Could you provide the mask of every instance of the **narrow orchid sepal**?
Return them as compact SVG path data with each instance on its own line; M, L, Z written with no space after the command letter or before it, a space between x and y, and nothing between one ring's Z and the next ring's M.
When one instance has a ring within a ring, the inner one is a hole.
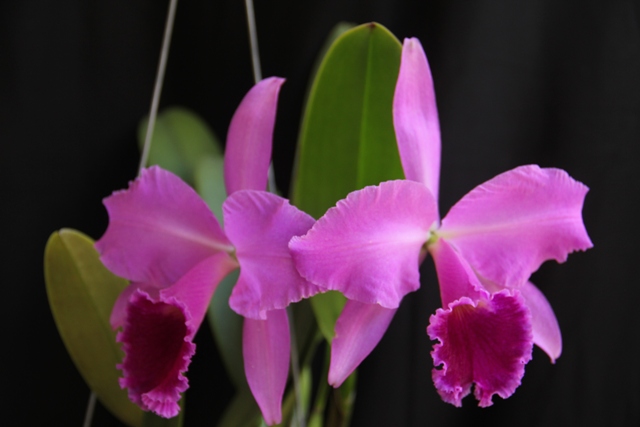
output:
M251 88L245 96L236 110L230 124L227 136L224 163L224 175L227 194L230 195L239 190L258 190L265 191L267 187L269 166L271 159L273 133L275 122L277 104L279 91L284 79L276 77L271 77L261 81Z
M440 395L444 401L459 407L464 397L470 393L472 385L475 384L474 394L481 407L492 406L492 395L497 394L504 399L510 396L520 384L525 365L531 358L532 346L531 317L524 301L518 293L511 294L505 290L475 301L466 297L450 303L446 309L439 309L431 317L427 332L431 339L439 341L432 352L435 367L432 373L434 383Z
M292 238L289 247L298 270L302 276L324 289L341 291L347 298L368 304L379 304L385 308L397 308L403 296L419 287L419 275L418 268L421 248L428 239L430 227L437 221L437 210L434 198L424 185L410 181L389 181L376 186L371 186L352 193L319 219L305 236Z
M288 316L285 309L268 311L266 320L244 319L243 334L243 355L246 378L252 393L261 411L267 425L279 424L282 420L282 401L288 376L290 356L290 334Z
M550 357L552 364L562 354L562 339L559 325L553 310L547 299L539 289L532 283L528 281L519 289L532 316L532 324L533 342L544 351Z
M142 171L140 177L131 183L127 190L118 191L104 200L109 216L109 224L105 233L95 246L100 254L100 259L110 271L133 282L148 283L160 286L168 286L174 283L195 265L216 252L226 252L234 250L213 214L195 191L175 175L158 167L154 166Z
M582 206L588 187L571 178L564 170L527 165L519 167L499 175L472 190L453 206L442 222L438 235L452 244L478 275L503 287L520 287L544 261L554 259L559 262L564 262L570 252L591 248L592 244L586 232L582 219Z
M236 248L236 256L240 265L240 276L232 292L229 302L232 309L243 316L254 319L266 319L267 311L286 308L290 303L315 295L318 291L317 287L300 276L293 263L288 246L291 237L304 235L315 222L313 218L290 204L288 200L264 191L242 190L234 193L224 202L223 209L226 233Z
M413 37L404 40L399 74L395 91L393 103L393 121L400 155L406 179L423 183L432 193L436 201L438 200L441 151L441 144L439 120L431 71L424 51L419 41Z
M328 381L333 387L339 387L370 353L381 340L397 310L384 308L377 304L366 304L348 299L336 323L334 337L331 344L331 358Z

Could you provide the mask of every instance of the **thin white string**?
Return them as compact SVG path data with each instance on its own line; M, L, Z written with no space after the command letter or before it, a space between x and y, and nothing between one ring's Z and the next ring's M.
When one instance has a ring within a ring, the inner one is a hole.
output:
M158 110L159 102L163 84L168 56L171 37L173 29L177 4L177 0L170 0L168 12L165 27L160 57L156 77L145 138L138 171L138 175L146 165L148 158L155 124Z
M84 422L83 423L83 427L90 427L91 425L96 402L96 394L92 391L90 395L85 414Z
M258 43L254 9L252 0L245 0L249 38L253 71L254 81L256 84L262 80L261 66L260 63Z
M256 25L255 20L255 14L252 0L245 0L247 22L251 55L251 58L254 80L255 85L262 80L261 64L260 60ZM273 164L271 161L268 172L268 190L273 193L277 193Z
M142 152L138 170L138 175L146 165L149 154L150 146L157 114L160 96L162 88L169 50L170 41L174 23L177 4L177 0L170 0L160 57L151 104L149 118ZM85 418L83 423L83 427L90 427L91 425L96 402L96 394L92 391L90 395L85 414Z

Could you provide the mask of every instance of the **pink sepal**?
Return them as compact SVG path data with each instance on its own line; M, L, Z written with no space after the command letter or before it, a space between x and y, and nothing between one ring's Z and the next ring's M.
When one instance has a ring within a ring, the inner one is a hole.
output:
M244 319L243 334L243 355L246 378L252 393L261 411L267 425L279 424L282 420L282 400L288 376L290 355L290 335L288 317L285 309L268 311L266 320Z
M260 190L265 191L267 187L269 166L271 159L273 132L277 106L278 94L284 79L275 77L265 79L253 86L243 99L235 112L230 124L227 136L224 163L224 175L227 194L230 195L239 190Z
M520 291L531 313L532 319L533 342L544 351L545 351L550 358L552 363L562 354L562 339L559 325L553 310L547 299L539 289L530 282L526 282Z
M223 206L225 228L228 236L236 248L236 256L240 265L240 276L232 292L229 302L232 309L245 317L265 320L267 311L286 308L289 304L314 295L318 292L318 288L300 276L293 263L288 246L291 237L305 234L315 222L313 218L290 204L288 200L264 191L240 190L228 197Z
M333 387L339 387L347 378L372 351L382 338L395 314L398 309L386 309L377 304L365 304L348 299L337 321L335 328L335 335L331 344L331 358L328 381Z
M431 192L437 202L438 197L441 151L440 129L432 77L427 59L419 40L415 38L409 38L404 40L399 74L395 90L393 104L393 118L398 147L406 179L423 183Z

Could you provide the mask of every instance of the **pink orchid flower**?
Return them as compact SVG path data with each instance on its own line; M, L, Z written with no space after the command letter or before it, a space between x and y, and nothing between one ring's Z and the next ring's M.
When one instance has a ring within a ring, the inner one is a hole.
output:
M103 263L114 273L130 280L131 284L119 297L112 312L111 323L114 328L122 328L117 340L123 344L125 356L120 368L124 374L119 383L128 389L130 399L141 407L165 417L172 417L178 414L180 393L187 389L189 380L183 375L195 350L193 338L204 318L208 304L220 280L231 271L239 267L240 275L229 301L231 307L245 318L243 330L243 354L247 381L267 423L272 425L281 421L281 405L289 367L290 333L286 306L317 292L317 288L298 275L287 247L290 237L303 234L315 223L312 218L289 204L287 200L266 191L278 94L283 78L268 78L259 83L250 90L236 111L229 128L225 158L225 181L228 197L223 205L224 231L205 203L194 190L175 175L158 167L146 168L127 190L116 192L104 201L110 220L106 233L96 244Z
M441 147L439 124L431 74L425 54L417 39L406 39L403 46L401 65L394 98L393 116L398 145L406 180L389 181L353 192L331 209L302 237L294 237L289 245L300 274L323 289L340 291L349 299L336 324L332 348L329 383L339 386L380 341L404 295L419 288L419 265L429 252L433 257L438 275L443 308L431 317L427 333L435 341L433 380L443 400L458 406L475 383L474 393L481 406L491 406L494 393L506 399L519 384L535 342L554 360L560 355L562 343L557 320L547 300L528 279L545 260L565 261L569 252L588 249L592 246L583 224L581 211L587 187L571 178L563 170L523 166L502 174L475 188L461 199L440 222L437 206Z

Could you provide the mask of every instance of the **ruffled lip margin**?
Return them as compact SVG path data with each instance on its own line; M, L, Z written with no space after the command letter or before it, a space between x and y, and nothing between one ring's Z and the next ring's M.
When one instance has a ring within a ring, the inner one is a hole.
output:
M447 309L439 309L431 317L427 332L430 338L439 342L434 345L432 353L435 367L432 372L433 381L442 399L458 407L462 405L462 399L471 392L471 388L475 383L474 394L481 407L492 406L492 395L497 394L504 399L512 395L520 384L524 373L525 364L531 359L533 342L530 312L520 294L504 290L488 297L477 300L464 297L449 304Z

